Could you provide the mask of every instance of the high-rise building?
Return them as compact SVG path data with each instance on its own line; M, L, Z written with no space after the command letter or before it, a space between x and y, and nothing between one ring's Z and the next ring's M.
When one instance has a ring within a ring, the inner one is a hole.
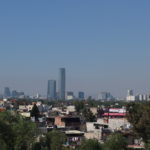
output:
M56 99L56 80L48 80L48 84L47 93L47 99L54 100Z
M17 98L18 96L18 92L15 90L12 91L12 96L13 98Z
M66 86L66 73L65 68L60 68L59 73L59 84L58 88L60 89L58 89L59 95L59 99L64 100L65 100L65 96Z
M98 98L99 100L108 101L115 99L114 98L111 94L110 92L101 92L98 96Z
M5 87L4 90L4 97L6 98L11 96L11 93L9 87Z
M133 96L133 90L127 90L127 96Z
M143 101L147 101L148 97L146 94L139 94L136 96L136 100Z
M81 90L78 94L78 98L82 100L83 99L85 98L84 92L81 92Z
M126 100L129 101L135 101L136 100L136 96L134 96L133 90L127 90L127 95Z

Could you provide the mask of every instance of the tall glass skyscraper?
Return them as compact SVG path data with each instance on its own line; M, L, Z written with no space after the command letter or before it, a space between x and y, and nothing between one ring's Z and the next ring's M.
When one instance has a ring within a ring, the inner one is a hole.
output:
M4 97L6 98L11 96L11 93L9 87L5 87L4 90Z
M65 100L65 96L66 86L66 73L65 68L60 68L59 71L59 85L58 89L59 87L58 91L59 95L59 99L64 100Z
M47 93L47 99L51 100L55 100L56 98L56 80L48 80L48 84Z

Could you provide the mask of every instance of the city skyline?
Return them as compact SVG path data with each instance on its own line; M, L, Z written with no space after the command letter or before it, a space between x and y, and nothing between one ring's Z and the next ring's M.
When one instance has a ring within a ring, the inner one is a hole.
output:
M0 92L1 96L3 95L5 99L6 98L15 95L17 96L17 94L26 96L30 96L35 97L35 95L40 94L43 98L47 98L49 100L64 99L65 100L67 96L67 93L70 93L70 88L66 90L66 69L64 68L59 68L59 72L58 76L59 76L58 80L50 79L48 79L47 86L47 88L45 92L41 94L40 92L29 94L24 94L24 92L23 90L19 90L19 91L13 88L11 90L10 86L4 87L3 88L3 92ZM109 93L107 94L111 96L108 98L116 99L120 98L120 100L125 100L126 98L126 96L131 96L146 95L150 94L150 93L146 93L144 90L144 92L140 92L136 91L134 95L133 92L135 90L127 88L124 94L124 96L120 97L119 95L115 95L115 96L109 91L98 91L100 92L89 94L87 92L85 97L85 92L87 91L80 91L80 89L77 89L77 91L71 91L71 92L75 93L75 98L84 99L83 97L88 98L89 96L93 96L91 97L98 100L100 96L104 97L100 94L105 93ZM79 97L80 93L82 96L82 98ZM62 94L60 96L60 92L61 90ZM62 97L63 95L63 98Z
M125 97L127 89L133 89L139 93L150 93L150 72L148 69L150 51L149 38L150 32L149 28L150 24L150 2L148 1L132 0L134 1L127 0L123 2L116 0L101 1L97 0L93 2L85 0L81 1L48 1L42 2L39 0L29 2L27 1L21 2L17 0L11 1L0 1L0 16L1 22L0 27L0 67L1 71L0 80L0 93L3 93L3 88L8 86L12 89L23 91L31 96L36 93L40 93L46 95L48 79L58 79L58 73L57 68L64 66L67 70L67 80L66 91L85 91L86 95L96 95L102 91L109 91L115 96Z

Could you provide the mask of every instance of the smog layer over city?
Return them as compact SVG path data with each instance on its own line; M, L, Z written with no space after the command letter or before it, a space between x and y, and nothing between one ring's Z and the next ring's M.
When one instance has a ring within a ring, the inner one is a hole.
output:
M18 0L0 0L0 66L1 70L0 79L0 150L135 150L150 150L150 73L149 69L150 59L149 60L150 52L150 1L132 0L121 1L119 0L109 0L105 1L99 0L43 0L26 0L22 1Z

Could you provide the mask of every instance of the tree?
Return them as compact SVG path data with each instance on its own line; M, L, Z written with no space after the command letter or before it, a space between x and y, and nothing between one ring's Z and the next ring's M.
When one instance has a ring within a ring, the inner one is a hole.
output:
M15 124L13 128L15 132L16 137L15 138L15 149L18 150L29 150L33 143L34 143L36 132L36 125L30 121L26 121L22 119L22 120L19 121L19 123Z
M75 101L74 104L77 112L79 113L83 110L84 106L85 108L84 101Z
M7 111L3 112L0 112L0 121L4 122L8 125L10 125L18 123L18 122L20 119L21 118L20 115L19 115L16 113L12 111Z
M0 113L0 135L1 142L4 148L5 146L4 145L6 144L8 149L12 150L14 145L15 137L14 139L15 135L14 137L14 132L11 126L7 121L6 123L4 119L4 121L1 120L3 118L2 115L3 114L5 113Z
M41 150L42 148L42 144L39 142L37 142L33 144L32 149L33 150Z
M35 120L38 121L38 118L40 114L39 110L36 104L35 103L31 111L31 117L35 117Z
M54 131L56 130L49 132L46 136L46 142L47 146L49 149L50 150L62 150L64 142L65 142L65 135L62 133L58 131Z
M127 109L128 115L127 114L128 121L132 124L133 128L133 129L138 136L143 138L143 141L147 144L150 139L150 103L148 102L144 103L130 103L127 105Z
M98 108L97 113L97 117L101 118L103 116L104 112L105 111L101 108Z
M88 139L90 140L85 140L82 142L80 147L79 150L102 150L102 146L101 145L97 140L93 139Z
M145 150L150 150L150 141L148 141L145 145Z
M95 122L96 120L95 114L94 116L90 109L86 108L84 108L82 114L83 112L83 115L86 121L91 122Z
M1 112L0 115L0 139L3 139L0 141L2 144L4 148L6 143L7 147L7 149L12 150L29 150L34 142L35 138L36 128L35 124L33 122L24 120L24 118L23 118L19 115L14 112L11 112L7 111L5 112Z
M35 145L32 146L32 150L73 150L69 148L62 145L66 142L66 138L65 134L59 131L55 130L54 130L49 132L44 136L40 137L40 141L33 144Z
M119 133L115 133L111 135L107 138L107 139L104 145L105 149L108 150L126 150L127 148L127 142L125 138L120 134Z
M1 137L0 140L0 149L3 150L7 150L7 146L5 142Z

